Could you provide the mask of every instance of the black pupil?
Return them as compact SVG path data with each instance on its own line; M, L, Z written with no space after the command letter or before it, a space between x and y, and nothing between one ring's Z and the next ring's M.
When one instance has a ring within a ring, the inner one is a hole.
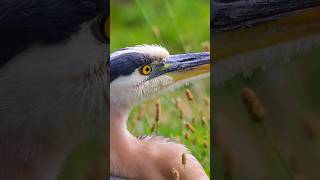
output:
M149 66L148 68L147 66L145 70L148 72L149 72L150 68L149 70Z

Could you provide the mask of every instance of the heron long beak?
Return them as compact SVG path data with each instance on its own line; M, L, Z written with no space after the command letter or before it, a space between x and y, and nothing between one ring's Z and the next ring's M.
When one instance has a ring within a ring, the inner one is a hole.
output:
M224 81L232 78L236 75L247 74L257 68L263 67L263 69L274 67L279 65L279 61L287 61L293 59L297 59L301 54L306 53L319 46L320 25L319 21L320 15L320 2L318 1L307 5L304 1L293 1L279 5L284 2L278 1L271 1L263 0L261 1L243 1L240 5L237 1L233 3L218 3L215 7L212 23L211 35L214 39L211 47L214 53L214 57L212 79L212 85L216 87L222 85ZM291 2L294 5L290 7Z
M319 21L320 13L320 9L318 1L310 4L309 6L315 5L315 7L304 9L306 5L302 0L301 3L292 2L296 8L287 9L290 7L286 2L280 9L277 5L281 2L275 1L265 1L268 8L264 8L250 11L247 13L243 13L248 9L254 9L258 7L260 2L253 1L238 8L239 3L230 3L229 6L233 8L227 9L233 17L227 20L223 17L219 21L219 17L213 22L216 26L211 35L215 37L214 43L212 44L215 54L215 60L221 60L266 48L283 43L288 43L296 40L300 40L320 33L320 25ZM241 12L247 16L238 15L238 16L232 14L235 9L239 12ZM219 23L226 23L226 26L221 29L218 27ZM215 12L224 11L223 7L222 7ZM252 18L256 18L246 21L246 18ZM233 23L233 21L239 21L242 23ZM308 43L306 46L300 45L302 47L309 47ZM297 47L289 46L293 49ZM301 10L292 11L295 9L299 9ZM224 15L229 13L223 12ZM239 20L233 16L240 18ZM261 14L258 17L257 13ZM275 9L271 11L272 8Z
M163 73L164 73L172 78L174 82L175 82L187 79L193 77L202 76L200 75L208 74L210 71L210 53L208 52L203 52L199 53L192 53L184 54L170 55L168 59L165 63L163 69Z

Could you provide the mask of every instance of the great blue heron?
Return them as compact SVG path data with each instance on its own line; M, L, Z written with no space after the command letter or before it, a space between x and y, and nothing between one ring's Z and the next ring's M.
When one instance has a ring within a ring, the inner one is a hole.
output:
M108 49L106 45L108 41L106 35L107 27L105 23L109 10L107 0L22 0L20 1L0 1L0 8L0 136L0 180L33 180L80 179L101 179L106 176L107 168L107 137L108 108L106 98L108 95L108 75L104 75L107 70ZM76 160L84 161L83 165L73 162L73 157L80 152L82 156ZM76 164L71 169L69 164Z
M161 180L174 178L171 171L173 168L178 171L181 179L203 180L208 178L201 165L188 151L185 146L174 142L166 138L154 136L148 136L140 138L134 137L127 129L126 125L129 114L133 106L145 99L156 96L166 91L174 89L197 79L205 77L209 74L210 66L210 55L208 52L170 55L166 49L162 47L153 45L143 45L141 46L129 47L115 52L111 54L110 65L110 154L110 169L112 175L136 179L154 179ZM187 162L184 166L180 159L185 153Z

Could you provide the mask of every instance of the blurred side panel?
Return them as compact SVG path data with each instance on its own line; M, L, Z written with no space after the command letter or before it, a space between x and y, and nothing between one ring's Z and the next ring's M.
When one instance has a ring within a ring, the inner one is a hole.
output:
M211 82L214 101L212 130L214 162L214 178L223 179L318 179L320 175L316 167L320 157L318 153L320 149L319 142L320 125L319 102L320 98L318 94L320 78L319 73L314 69L319 69L320 35L320 26L318 22L320 15L320 1L316 0L304 1L295 0L263 1L211 0L211 51L214 58Z
M109 0L57 0L53 1L15 0L15 1L0 1L0 180L87 180L104 179L108 173L108 142L109 94L108 71L109 45L107 20L109 15Z

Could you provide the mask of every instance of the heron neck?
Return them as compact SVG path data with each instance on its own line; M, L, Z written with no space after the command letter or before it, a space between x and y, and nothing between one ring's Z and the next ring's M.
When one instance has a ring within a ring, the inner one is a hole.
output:
M130 111L131 111L132 107L122 107L111 105L110 112L110 137L111 146L110 149L110 170L113 176L114 175L126 177L138 177L140 179L168 179L171 167L178 169L181 174L182 179L186 179L187 176L191 179L204 180L208 180L208 179L203 169L197 160L190 154L188 156L191 160L185 168L181 163L180 158L181 154L189 152L187 150L183 145L172 142L168 144L168 139L159 137L151 137L139 140L132 135L127 129L126 125ZM166 157L159 162L159 157ZM154 149L151 151L146 151L146 149Z
M127 127L127 123L130 112L132 108L133 107L124 107L116 106L111 103L110 107L110 136L111 148L117 149L126 148L131 144L131 142L135 139L133 135L128 131Z
M136 138L129 132L126 125L131 108L129 107L122 107L116 106L111 103L110 107L110 170L113 175L128 177L131 175L129 174L123 174L123 172L126 172L126 169L131 168L125 166L132 155L134 144Z
M127 128L126 124L131 110L133 108L129 107L120 107L112 105L111 104L110 113L110 135L117 139L115 141L122 140L129 138L126 136L132 136L127 129Z

